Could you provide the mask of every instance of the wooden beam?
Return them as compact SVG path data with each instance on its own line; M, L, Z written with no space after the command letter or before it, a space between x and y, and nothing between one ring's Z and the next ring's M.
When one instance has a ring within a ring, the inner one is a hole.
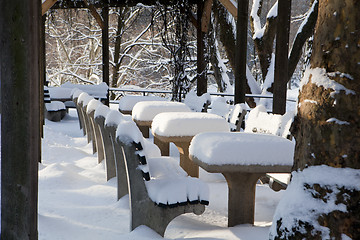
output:
M190 22L193 24L195 28L198 28L197 17L190 9L189 14Z
M0 59L1 99L2 108L1 125L1 171L1 239L38 239L37 227L38 219L38 162L41 156L40 147L40 105L40 94L39 57L41 6L38 0L12 0L10 1L0 1L0 46L1 50Z
M94 5L89 4L87 0L83 0L85 4L85 5L90 11L93 16L99 25L101 29L104 29L104 22L102 18L98 12L97 11Z
M204 52L205 46L205 34L200 27L198 27L197 30L197 96L200 96L207 92L207 86L206 69L205 50ZM202 14L204 11L204 3L200 2L199 4L198 2L197 13L197 26L203 26L202 25Z
M248 0L238 0L237 16L238 16L236 25L237 27L236 38L235 61L235 87L234 100L235 104L241 103L245 103L246 82L247 80L246 76L247 44L247 38L248 16Z
M109 87L109 29L109 8L108 6L104 6L102 10L103 25L102 32L102 47L103 55L102 59L103 61L103 82L105 82ZM107 98L107 99L105 103L108 107L109 105L109 95L108 93Z
M58 1L56 0L44 0L46 1L42 3L42 15L43 15Z
M287 90L288 68L288 60L289 38L290 25L291 5L291 0L278 0L278 11L277 24L282 27L277 27L276 43L275 60L274 84L273 99L273 113L278 114L285 114L286 110L286 94Z
M236 5L234 5L234 2L230 0L219 0L222 5L228 10L235 19L236 21L237 19L237 17L238 13ZM237 0L240 1L242 0Z
M209 31L209 27L211 15L211 11L213 2L213 0L205 0L204 5L204 6L201 18L201 28L202 32L207 33Z

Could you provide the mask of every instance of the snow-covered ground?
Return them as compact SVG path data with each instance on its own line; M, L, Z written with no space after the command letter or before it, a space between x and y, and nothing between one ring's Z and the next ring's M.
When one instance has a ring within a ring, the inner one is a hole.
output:
M97 155L92 153L92 146L88 143L79 128L76 111L71 109L69 114L60 122L51 122L46 120L44 128L44 137L42 145L42 162L39 167L39 239L47 240L60 239L78 239L94 240L104 239L108 240L115 239L161 239L161 237L149 228L143 226L139 227L132 232L129 231L129 207L128 194L117 202L116 179L106 180L104 163L97 164ZM165 239L229 239L256 240L268 239L269 230L276 207L284 192L273 192L267 185L258 185L256 191L255 225L239 225L231 228L227 228L227 183L220 174L211 174L201 171L199 177L209 184L210 192L210 204L202 215L198 216L191 214L182 215L171 222L165 233ZM174 156L179 155L175 147L170 150Z

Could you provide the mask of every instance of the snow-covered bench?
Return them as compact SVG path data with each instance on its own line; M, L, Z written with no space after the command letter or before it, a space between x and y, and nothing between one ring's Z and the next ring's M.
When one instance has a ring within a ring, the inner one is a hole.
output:
M196 112L207 112L207 110L209 106L211 103L211 97L209 93L206 93L200 96L196 96L198 95L193 91L191 91L187 93L185 97L184 102L189 108Z
M122 147L124 151L124 156L126 163L131 213L131 230L141 225L145 225L151 228L164 237L165 229L172 219L184 213L194 213L198 215L203 213L208 202L208 186L199 179L187 176L186 172L179 166L178 161L170 157L150 157L149 148L156 146L146 142L136 124L132 121L122 121L117 128L116 148Z
M57 101L52 101L50 95L50 93L48 87L45 86L44 89L44 102L45 108L44 110L45 116L48 120L57 122L61 120L66 114L66 108L64 104L64 103Z
M53 101L59 101L64 103L67 109L68 108L72 108L76 107L76 105L73 101L74 95L73 97L73 93L77 90L81 90L82 92L86 92L89 95L103 102L107 99L108 91L108 87L106 83L101 83L97 85L93 85L75 84L68 82L67 82L58 87L46 87L49 91L50 95L50 99Z
M48 120L56 122L60 121L61 119L65 117L66 113L66 109L65 104L59 101L52 101L49 103L45 103L45 116Z
M91 126L92 126L93 133L93 137L94 137L93 141L96 145L96 149L98 158L98 163L99 163L104 160L105 156L104 151L102 136L101 134L99 125L95 122L95 116L94 118L95 112L95 111L100 105L104 105L98 100L94 99L91 99L86 108L86 113L89 118Z
M112 144L110 137L105 130L105 121L107 114L111 111L109 107L105 105L101 105L96 108L96 109L94 113L94 119L100 130L104 153L106 172L106 179L108 180L115 176L116 175L115 168L114 164L111 163L115 162L114 157L114 152Z
M233 108L227 117L227 119L229 123L231 131L234 131L239 132L242 127L243 129L243 122L245 118L245 116L247 112L247 106L244 104L235 104Z
M117 198L119 199L128 193L127 180L124 159L122 149L115 147L116 130L121 121L127 120L131 120L131 117L124 115L118 111L114 110L110 110L108 114L106 115L104 125L104 131L106 136L110 139L110 143L112 147L113 151L113 155L106 161L107 165L106 166L108 175L108 179L117 176Z
M82 116L82 125L85 130L85 133L87 137L88 142L89 144L92 140L93 148L93 153L97 152L96 151L96 144L94 141L95 137L94 139L93 129L89 118L87 114L86 113L86 108L89 102L94 98L86 93L87 92L82 92L79 96L77 100L77 104L76 107L78 111Z

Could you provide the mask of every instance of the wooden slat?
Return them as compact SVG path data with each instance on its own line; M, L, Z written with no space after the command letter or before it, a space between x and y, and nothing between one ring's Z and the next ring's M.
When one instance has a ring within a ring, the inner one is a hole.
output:
M275 64L274 76L273 105L273 113L278 114L284 114L286 111L286 97L287 89L288 67L288 55L289 43L290 21L291 5L291 1L285 0L278 0L278 18L277 16L278 26L282 26L277 28L276 39Z
M47 0L43 3L42 4L42 15L43 15L58 1L56 0Z
M236 21L237 19L237 8L233 3L231 0L219 0L222 5L230 12L235 19Z
M248 16L248 0L238 0L237 16L239 16L236 22L236 29L237 27L236 36L236 40L235 63L235 90L234 103L236 104L241 103L245 103L246 81L247 81L246 77L247 43L247 38Z
M209 28L211 13L212 6L213 2L213 0L205 0L205 1L202 14L201 24L201 28L202 32L208 32Z
M97 11L94 5L89 4L87 0L83 0L86 6L90 11L93 16L99 25L101 29L104 29L104 23L102 18L98 12Z

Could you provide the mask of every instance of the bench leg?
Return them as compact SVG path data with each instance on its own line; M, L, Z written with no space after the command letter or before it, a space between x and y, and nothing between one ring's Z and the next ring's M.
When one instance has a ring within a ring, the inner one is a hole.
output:
M254 224L255 200L256 181L265 173L244 173L228 172L223 174L227 181L228 185L229 192L228 205L228 226L232 227L239 224Z

